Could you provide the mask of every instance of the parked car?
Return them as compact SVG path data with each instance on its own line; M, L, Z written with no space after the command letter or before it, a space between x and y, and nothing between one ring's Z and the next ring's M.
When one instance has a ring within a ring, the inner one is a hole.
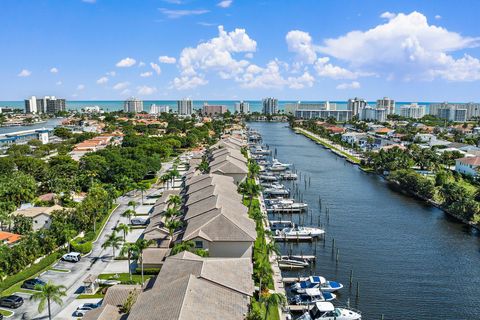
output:
M18 308L23 305L24 301L25 300L21 297L16 295L9 295L11 296L7 296L0 298L0 306L2 307L6 307L14 309Z
M149 223L149 219L147 218L143 218L135 217L137 218L132 218L131 220L131 224L134 225L147 225Z
M81 257L81 254L77 252L71 252L62 256L62 260L65 261L71 262L75 263L80 261Z
M43 281L37 278L33 278L35 279L31 279L25 280L21 286L21 288L33 290L35 290L35 286L39 285L40 286L44 286L46 283Z
M89 311L93 310L95 308L83 307L78 307L73 314L73 316L78 317L82 317Z
M87 308L94 309L99 307L99 303L84 303L77 307L77 310L81 308Z

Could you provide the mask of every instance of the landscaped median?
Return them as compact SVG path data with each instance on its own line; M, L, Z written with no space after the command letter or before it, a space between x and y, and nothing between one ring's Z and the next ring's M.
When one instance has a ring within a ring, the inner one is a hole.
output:
M328 148L337 152L349 159L350 161L354 163L359 164L361 163L360 159L351 155L351 154L345 152L331 144L323 140L326 140L324 139L320 139L316 137L310 132L304 129L300 128L294 128L295 131L323 145Z

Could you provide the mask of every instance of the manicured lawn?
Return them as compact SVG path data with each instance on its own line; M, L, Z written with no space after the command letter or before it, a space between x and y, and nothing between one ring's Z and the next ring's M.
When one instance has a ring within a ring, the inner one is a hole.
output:
M82 294L78 295L76 299L93 299L100 298L100 299L104 298L104 295L101 293L98 293L94 294Z
M267 317L265 317L265 313L266 309L265 310L265 305L261 304L257 301L252 299L252 304L254 308L260 310L262 317L262 319L273 320L278 320L280 319L278 309L276 306L270 305L269 307L269 311L267 315Z
M68 273L71 271L67 269L66 269L50 268L49 270L51 271L63 273Z
M100 279L111 280L116 280L121 282L122 283L129 283L130 279L129 274L127 273L116 273L118 274L112 273L107 273L105 274L101 274L97 277ZM141 275L133 274L132 277L132 281L136 282L137 284L141 284L142 279ZM145 281L146 281L154 276L152 275L144 275L144 277Z
M0 314L4 316L4 317L8 317L12 315L14 313L12 312L4 309L0 309Z

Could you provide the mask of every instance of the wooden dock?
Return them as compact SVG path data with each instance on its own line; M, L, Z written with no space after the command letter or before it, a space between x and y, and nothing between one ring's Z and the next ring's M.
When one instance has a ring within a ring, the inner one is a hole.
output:
M314 305L312 304L308 305L288 305L287 308L290 312L302 313L306 312L311 309Z
M279 262L278 265L280 269L295 270L303 269L307 267L308 266L291 265L284 265Z
M282 278L283 283L288 284L303 281L305 281L309 279L309 277L284 277L286 278Z

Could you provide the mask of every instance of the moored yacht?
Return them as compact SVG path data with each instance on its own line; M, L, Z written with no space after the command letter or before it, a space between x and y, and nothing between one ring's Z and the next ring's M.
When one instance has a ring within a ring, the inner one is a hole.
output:
M271 220L269 223L270 230L273 232L277 231L278 230L282 230L285 228L291 228L295 227L295 223L291 222L293 221L283 220Z
M267 188L264 190L264 194L276 196L288 196L290 193L290 191L284 186L280 184L272 184L271 187Z
M343 288L343 286L341 283L334 281L327 281L324 277L320 276L310 276L307 280L303 281L297 282L291 285L291 290L298 293L304 293L306 289L315 288L320 288L322 292L334 292L339 290Z
M352 309L353 308L336 307L330 302L316 302L314 306L307 312L301 316L296 320L361 320L361 315L360 311Z
M335 299L336 295L332 293L328 292L322 292L320 289L316 288L310 288L312 289L307 289L306 288L305 293L295 295L292 299L291 301L293 304L300 305L308 305L313 304L317 302L324 301L331 301Z
M286 228L280 231L276 230L276 235L281 236L305 236L318 237L324 234L325 232L323 229L311 227L301 227L295 226L297 227L290 228Z
M304 258L296 257L291 256L291 257L286 256L282 256L282 257L278 259L278 264L280 268L289 268L291 269L304 268L310 265L308 260Z

